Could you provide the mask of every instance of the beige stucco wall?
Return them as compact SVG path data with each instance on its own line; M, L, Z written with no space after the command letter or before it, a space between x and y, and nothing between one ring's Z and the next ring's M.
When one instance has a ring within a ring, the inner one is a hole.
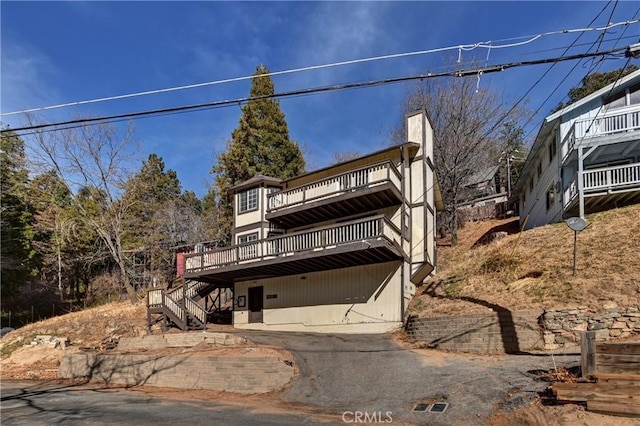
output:
M257 209L247 212L239 213L239 202L240 192L234 195L234 224L236 228L259 223L264 221L264 216L266 192L265 188L259 186L258 190L257 203Z
M242 328L262 328L266 326L283 330L298 330L302 328L313 328L319 331L326 326L345 326L355 324L371 324L380 329L389 329L397 327L402 321L401 308L401 261L393 261L378 264L259 280L235 283L235 291L234 326ZM249 324L248 304L244 307L237 307L238 296L244 296L248 300L248 287L263 286L264 294L263 324Z

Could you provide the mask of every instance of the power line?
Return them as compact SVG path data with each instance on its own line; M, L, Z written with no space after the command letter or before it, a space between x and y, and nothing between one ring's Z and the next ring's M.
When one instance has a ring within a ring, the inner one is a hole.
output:
M262 74L261 77L267 77L328 68L383 60L422 55L454 50L458 50L460 55L463 51L469 51L481 48L491 50L517 47L531 43L543 37L579 32L583 34L590 31L601 31L624 25L626 26L640 22L640 18L616 23L610 23L602 27L592 27L552 31L533 35L508 38L495 41L478 42L471 44L457 45L425 50L379 56L304 67ZM245 76L200 83L153 90L73 102L9 112L0 114L2 116L7 116L25 113L42 111L67 107L129 98L170 92L248 80L255 76ZM506 42L514 41L514 42L501 45L494 45L495 42Z
M529 118L521 127L524 128L534 119L543 107L579 65L580 61L578 61L565 75L561 80L549 94L546 98ZM610 0L591 21L587 26L590 26L598 19L611 3ZM524 96L525 96L548 74L556 64L551 65L545 72ZM564 54L581 38L583 34L580 34L568 48L562 53ZM525 141L535 129L535 127L524 136ZM587 51L588 53L598 40L594 41ZM600 41L603 40L599 37Z
M524 128L537 114L564 82L576 69L580 62L577 62L565 76L556 86L529 119L522 127ZM595 42L593 42L587 52L591 50L596 43L598 43L598 47L596 49L596 54L599 49L606 33L605 29ZM586 74L585 76L597 69L602 65L603 60L601 59L598 63L594 63ZM595 18L591 21L590 26L601 15L611 2L610 0ZM623 37L628 27L623 30L613 46L614 48ZM617 0L616 1L609 18L609 22L612 18L617 5ZM524 139L526 140L537 128L532 128L526 135ZM634 15L634 19L640 11L640 7ZM567 98L568 94L562 98Z
M119 114L90 118L84 118L45 124L41 124L1 130L2 133L11 131L15 132L53 128L64 126L79 127L87 124L134 118L208 109L240 104L251 101L266 99L277 99L310 94L383 85L439 77L461 77L481 75L490 73L501 72L507 69L524 66L561 62L598 56L610 55L625 52L626 46L595 53L586 53L557 57L507 63L482 67L466 70L460 70L385 79L354 83L349 83L311 88L254 97L248 97L175 107ZM60 129L51 129L47 131L62 130Z

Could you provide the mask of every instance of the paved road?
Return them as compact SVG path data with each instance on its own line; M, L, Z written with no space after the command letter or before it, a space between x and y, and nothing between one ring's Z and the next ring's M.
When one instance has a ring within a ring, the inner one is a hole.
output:
M62 424L131 424L150 425L179 424L252 425L320 423L329 420L339 424L343 414L346 422L355 423L356 419L384 422L438 425L484 425L496 406L511 408L532 399L547 384L536 379L535 370L549 370L556 366L576 366L578 355L518 355L485 357L444 354L436 351L413 351L395 344L389 335L325 335L299 333L236 331L252 341L286 348L294 354L301 371L300 377L279 395L278 409L285 406L290 413L270 409L268 399L237 405L216 400L186 402L161 396L123 390L108 390L95 387L54 385L30 382L3 382L1 388L1 421L3 425ZM417 413L412 411L416 403L441 401L449 404L444 413Z
M243 332L244 336L255 342L285 347L295 355L301 370L301 377L281 394L283 399L306 404L311 404L340 412L345 411L389 414L392 419L423 424L444 425L484 424L497 404L501 404L505 408L515 407L534 398L537 392L543 390L547 384L536 379L535 370L551 370L555 365L575 366L579 358L575 355L538 356L522 355L472 357L445 354L435 351L412 351L399 346L393 342L389 335L327 335L275 332ZM449 405L444 413L417 413L412 411L418 401L447 401Z
M226 404L218 401L206 401L188 402L121 389L101 389L95 386L73 386L49 384L41 382L11 382L3 381L0 391L0 419L3 426L14 425L50 425L54 424L75 425L188 425L284 425L313 424L326 422L328 418L310 415L298 411L292 414L267 412L256 406Z

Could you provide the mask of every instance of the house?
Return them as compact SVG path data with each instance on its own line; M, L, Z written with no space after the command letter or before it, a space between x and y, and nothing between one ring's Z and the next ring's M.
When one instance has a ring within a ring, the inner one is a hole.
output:
M465 180L461 195L461 201L458 205L460 215L463 220L480 220L499 217L503 216L506 212L508 198L506 189L500 186L499 178L500 165L482 168Z
M233 240L231 246L183 254L185 268L181 268L186 284L170 291L154 290L149 291L149 323L164 320L185 329L203 327L217 296L232 292L232 323L235 328L323 332L385 332L400 327L417 285L436 270L435 221L436 206L442 207L433 166L433 135L426 113L422 111L407 117L408 142L285 180L264 176L256 176L230 189L234 204Z
M640 71L636 71L621 79L546 117L529 153L523 170L514 188L511 201L519 203L521 225L526 223L527 229L585 214L628 204L640 202Z

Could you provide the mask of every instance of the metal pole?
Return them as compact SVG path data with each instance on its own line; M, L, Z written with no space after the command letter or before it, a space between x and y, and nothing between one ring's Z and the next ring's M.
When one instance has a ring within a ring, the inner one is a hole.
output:
M573 274L574 278L576 276L577 264L577 236L578 232L576 231L574 231L574 241L573 260Z
M511 194L511 177L510 168L511 158L511 154L510 151L507 157L507 179L508 183L507 188L507 197L509 201Z

